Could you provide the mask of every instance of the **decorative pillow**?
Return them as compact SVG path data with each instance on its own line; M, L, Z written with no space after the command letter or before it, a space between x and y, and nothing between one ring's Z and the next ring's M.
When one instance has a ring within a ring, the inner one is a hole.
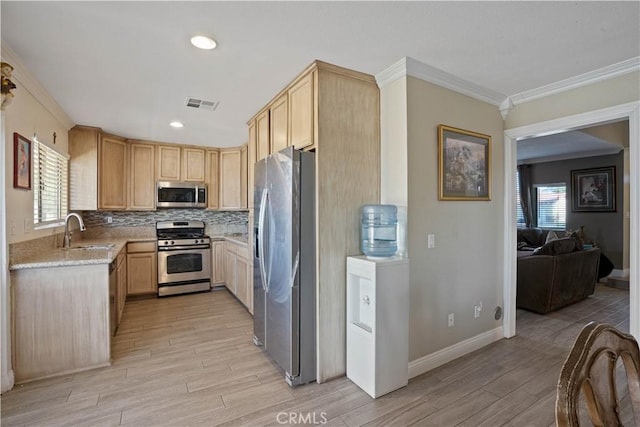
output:
M578 241L572 237L568 237L550 241L541 247L534 249L534 255L559 255L569 253L580 250L580 246Z
M519 237L518 241L524 241L532 246L538 246L542 240L541 235L542 237L542 230L537 228L525 228L518 231Z
M556 233L555 231L549 231L546 238L545 243L548 243L554 240L558 240L560 238Z

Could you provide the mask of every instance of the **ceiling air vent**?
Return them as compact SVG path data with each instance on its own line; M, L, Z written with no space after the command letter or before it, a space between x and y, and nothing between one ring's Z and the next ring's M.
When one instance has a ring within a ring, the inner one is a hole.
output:
M187 97L186 102L186 106L199 109L215 111L219 105L219 101L209 101L191 97Z

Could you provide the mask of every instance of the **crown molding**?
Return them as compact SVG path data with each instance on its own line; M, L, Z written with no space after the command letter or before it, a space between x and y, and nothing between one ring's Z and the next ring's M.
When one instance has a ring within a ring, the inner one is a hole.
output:
M577 88L587 86L621 76L633 72L640 71L640 57L636 57L630 59L560 81L534 89L515 94L508 97L501 103L500 109L504 119L512 108L517 105Z
M375 75L376 81L379 87L383 87L400 78L406 76L414 77L471 97L498 107L506 96L455 76L449 73L444 71L420 62L409 57L405 57L381 72Z
M1 51L2 61L10 63L13 67L12 78L19 82L23 88L29 92L46 110L68 129L71 129L75 124L54 99L31 73L11 48L10 49L4 41L1 46ZM18 92L15 96L19 96Z

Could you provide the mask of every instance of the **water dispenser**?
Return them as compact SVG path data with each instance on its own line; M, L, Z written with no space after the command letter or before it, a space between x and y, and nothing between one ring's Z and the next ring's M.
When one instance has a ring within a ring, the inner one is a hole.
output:
M368 257L373 259L390 257L395 255L397 251L397 207L394 205L364 205L361 209L361 251Z

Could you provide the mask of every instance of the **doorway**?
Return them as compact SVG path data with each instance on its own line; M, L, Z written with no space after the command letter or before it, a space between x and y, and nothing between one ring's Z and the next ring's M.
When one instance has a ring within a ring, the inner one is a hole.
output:
M640 242L638 236L640 229L640 142L639 129L640 119L640 102L626 104L507 130L504 135L505 145L504 167L505 175L505 201L504 208L505 222L504 241L505 253L503 298L504 302L504 337L509 338L516 334L516 188L517 140L563 132L627 119L629 123L629 151L630 187L629 210L630 217L629 244L630 263L629 269L630 327L631 334L638 338L640 333L640 273L639 268Z

